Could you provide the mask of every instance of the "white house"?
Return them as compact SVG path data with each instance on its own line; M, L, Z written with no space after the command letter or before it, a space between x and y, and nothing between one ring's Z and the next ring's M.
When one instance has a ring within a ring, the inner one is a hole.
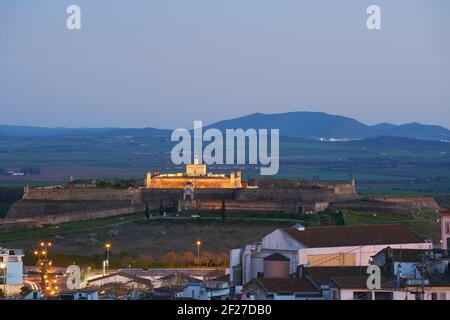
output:
M264 237L260 243L247 245L242 249L233 249L230 254L231 280L237 284L245 284L255 278L264 276L264 259L276 253L281 254L289 260L289 273L296 273L298 265L309 266L367 266L374 255L386 247L410 249L430 249L432 244L425 242L405 226L398 224L384 224L379 225L330 226L324 227L298 228L285 228L277 229Z
M23 285L23 262L24 252L20 249L12 249L0 248L0 289L8 295L15 295L19 293L21 288Z
M177 297L188 298L199 300L223 300L230 299L231 292L230 287L229 275L225 275L220 277L212 279L199 282L191 282L186 285L183 289L183 291L178 294Z

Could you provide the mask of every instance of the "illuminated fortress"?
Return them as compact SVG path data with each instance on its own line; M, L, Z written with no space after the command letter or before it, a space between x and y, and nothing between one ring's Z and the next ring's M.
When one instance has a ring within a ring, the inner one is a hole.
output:
M227 174L207 173L205 164L200 163L196 158L193 164L186 164L186 172L182 173L157 174L153 175L148 170L145 181L145 187L148 189L183 189L189 186L196 189L233 189L242 188L241 175L241 171L234 172L233 170L228 176Z

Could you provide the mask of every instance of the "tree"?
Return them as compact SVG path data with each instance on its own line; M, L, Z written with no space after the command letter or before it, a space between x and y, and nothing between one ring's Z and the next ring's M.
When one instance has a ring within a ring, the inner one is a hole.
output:
M124 267L130 267L133 262L133 260L131 256L124 256L120 258L120 262L123 268Z
M164 254L163 258L164 262L169 266L167 267L174 267L176 263L179 259L178 260L178 256L175 252L171 251L170 251L165 254Z
M203 264L209 267L215 264L217 259L215 255L207 251L204 251L202 255L201 262L201 264Z
M225 205L225 201L226 200L222 199L221 208L221 214L222 220L225 220L225 209L226 211Z
M229 256L226 252L222 252L218 255L217 259L218 257L218 264L221 266L227 266L229 261Z
M186 266L191 267L194 262L195 262L196 258L193 252L187 251L180 257L181 262Z
M137 259L137 264L141 267L145 268L149 268L154 262L155 261L154 257L149 254L147 254L143 253L145 254L140 254Z
M149 224L150 223L151 213L147 202L146 204L145 211L145 215L147 218L147 224Z

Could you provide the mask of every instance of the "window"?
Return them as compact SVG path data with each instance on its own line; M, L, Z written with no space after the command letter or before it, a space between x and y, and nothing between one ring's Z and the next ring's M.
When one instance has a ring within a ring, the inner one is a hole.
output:
M440 294L439 292L439 300L446 300L446 293L445 292L441 292Z
M450 222L446 222L445 225L445 232L446 234L450 234Z
M372 293L370 292L353 292L353 300L372 300Z
M431 300L438 300L438 294L436 292L432 292L431 295Z
M338 293L338 291L336 290L331 290L331 294L332 300L339 300Z
M375 300L393 300L393 292L375 292Z

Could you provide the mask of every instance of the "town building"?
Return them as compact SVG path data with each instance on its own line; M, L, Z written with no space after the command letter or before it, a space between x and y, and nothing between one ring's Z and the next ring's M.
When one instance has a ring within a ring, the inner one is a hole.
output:
M244 286L242 297L243 300L322 300L324 299L319 288L314 285L308 278L263 278L254 278Z
M9 249L0 247L0 289L7 295L15 295L20 293L20 290L23 285L23 277L24 273L23 260L24 255L23 250L19 249Z
M374 289L368 286L369 275L368 266L298 266L296 274L288 274L284 272L280 272L277 277L268 277L262 275L251 280L243 286L242 299L271 300L389 300L450 300L450 289L449 256L448 251L437 249L395 249L387 247L373 256L372 264L379 267L379 287ZM281 265L269 267L281 270L285 270L281 263L286 261L280 258L272 257Z
M99 300L99 295L98 290L89 288L87 289L82 289L67 291L61 292L57 295L58 300Z
M215 278L202 281L197 281L188 283L178 295L179 298L188 298L198 300L227 300L231 299L233 295L232 288L228 274L220 277Z
M141 277L136 276L130 273L127 273L119 270L118 272L111 274L91 279L88 283L89 286L98 287L103 287L112 284L118 283L122 284L131 289L146 290L153 291L153 283L151 280Z
M387 247L407 249L431 249L431 243L425 242L405 226L398 224L386 224L382 225L359 225L349 226L307 227L285 228L277 229L264 237L260 243L247 245L241 249L232 249L230 255L231 279L234 283L242 285L257 277L264 277L268 274L272 277L276 273L287 274L294 274L299 266L368 266L375 254Z
M207 172L206 164L200 163L196 158L193 164L186 164L186 172L176 173L167 173L165 174L156 172L152 175L151 171L147 171L145 182L145 187L148 189L182 189L189 187L196 189L238 189L243 187L241 179L241 171L236 172L232 171L229 175L225 174L213 173Z

